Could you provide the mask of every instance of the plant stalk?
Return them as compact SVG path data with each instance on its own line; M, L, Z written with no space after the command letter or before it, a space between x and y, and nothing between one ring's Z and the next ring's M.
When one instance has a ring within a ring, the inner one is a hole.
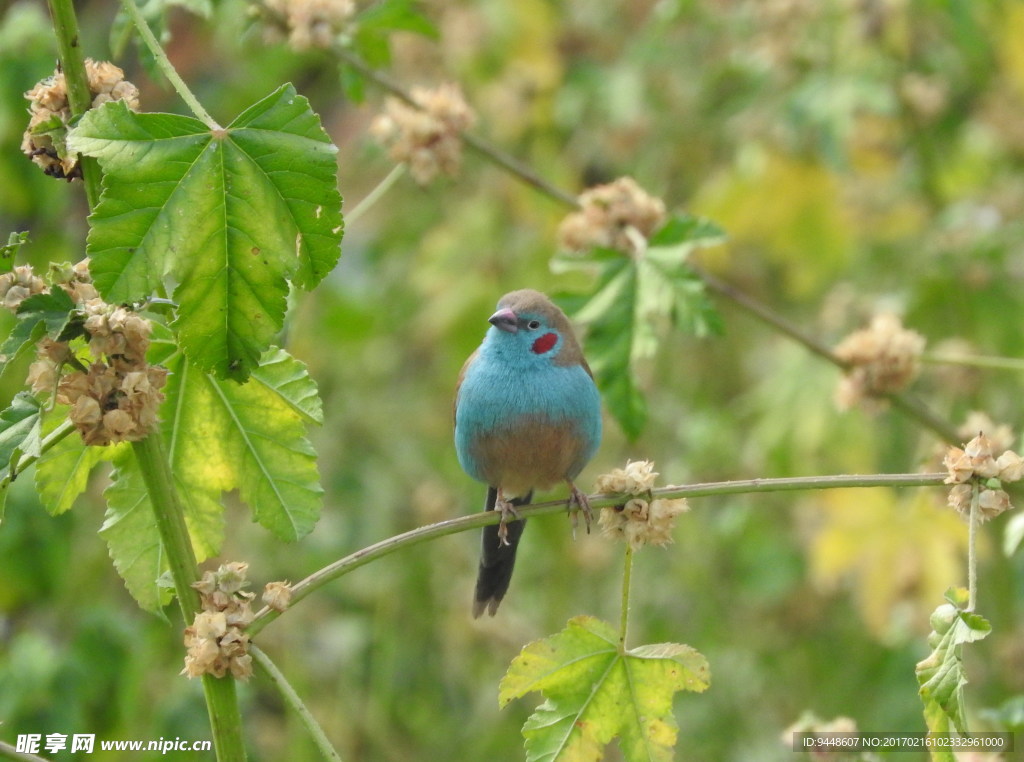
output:
M58 46L58 53L65 79L69 105L73 119L82 116L92 105L92 98L85 66L84 55L80 44L78 24L72 0L47 0ZM78 160L82 175L87 200L90 210L94 210L100 199L102 177L97 159L79 155Z
M298 715L324 759L334 762L342 762L340 755L334 748L320 724L316 720L313 715L283 674L266 654L254 644L249 644L249 652L255 663L260 666L281 694L285 701Z
M398 163L380 183L376 186L350 211L345 214L345 226L353 225L355 221L376 204L405 172L406 167L405 163Z
M196 117L212 130L219 130L223 129L205 109L177 72L153 33L134 0L122 0L122 4L138 31L147 48L153 56L158 67L178 94Z
M977 528L979 523L981 486L975 481L973 487L969 518L968 551L968 597L967 610L972 612L976 609L977 586Z
M141 441L131 443L150 498L162 544L167 557L177 597L185 623L190 625L199 609L199 595L191 586L196 580L197 562L186 524L183 507L176 489L161 435L157 430ZM215 748L218 762L244 762L246 756L235 683L232 677L217 678L211 675L203 675L203 685Z

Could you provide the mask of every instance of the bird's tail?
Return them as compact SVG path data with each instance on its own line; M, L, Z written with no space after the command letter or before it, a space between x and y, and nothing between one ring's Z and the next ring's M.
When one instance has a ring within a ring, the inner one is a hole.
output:
M488 525L483 529L482 550L475 590L473 609L473 615L476 619L486 610L490 616L494 615L509 586L514 566L517 547L526 524L525 518L507 522L507 545L500 542L497 524ZM497 489L489 486L485 510L494 510L497 498ZM523 497L510 499L510 503L515 506L528 505L532 498L532 491Z

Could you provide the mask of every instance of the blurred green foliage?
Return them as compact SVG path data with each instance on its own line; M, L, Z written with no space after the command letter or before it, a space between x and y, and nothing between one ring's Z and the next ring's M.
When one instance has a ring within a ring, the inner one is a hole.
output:
M727 232L728 242L693 258L831 344L881 309L895 310L936 349L1021 357L1024 172L1024 5L1014 0L725 0L653 0L582 3L429 0L418 7L437 38L387 28L391 73L408 85L457 80L479 115L479 131L572 193L627 173L675 210L706 216ZM635 559L632 636L637 642L684 641L707 655L713 678L707 693L676 696L680 760L791 759L779 736L807 710L826 718L848 714L866 731L924 730L913 666L928 654L929 615L947 586L964 583L963 525L949 521L935 492L735 496L695 501L669 551L645 551ZM451 393L460 364L479 342L497 297L516 287L586 295L596 284L585 272L552 273L556 229L565 209L472 155L458 178L421 188L405 178L347 231L340 265L314 293L297 297L286 328L287 349L307 364L323 395L325 425L312 433L327 498L317 530L296 544L282 544L229 504L223 560L246 560L256 582L300 578L348 552L415 526L480 509L484 490L460 472L450 443ZM347 760L520 759L528 701L497 711L497 682L522 645L557 631L576 613L616 618L621 551L595 534L572 539L565 521L532 522L509 596L496 619L474 622L468 614L479 538L460 534L381 560L322 590L260 633L259 643L291 680ZM137 609L111 566L101 539L103 478L96 478L71 513L46 516L27 477L14 482L0 534L0 738L23 732L95 732L99 738L208 738L201 690L181 677L180 631ZM935 438L889 411L837 413L832 398L838 371L723 302L724 334L703 339L666 333L639 381L647 395L648 425L633 444L614 426L581 483L628 458L653 458L667 483L842 472L899 472L937 467ZM389 173L390 161L366 133L383 97L365 82L362 104L331 54L265 44L241 0L220 0L207 21L167 8L169 56L215 118L224 122L286 80L308 98L339 150L339 187L351 207ZM81 188L45 177L19 151L29 87L54 70L55 46L42 3L23 0L5 5L0 23L0 232L30 231L19 257L34 264L79 259L84 249L86 208ZM1024 672L1021 558L999 555L1003 517L985 526L978 606L993 634L969 648L965 712L973 729L1019 724ZM1020 374L930 364L914 389L955 424L976 408L1021 430ZM241 691L253 760L316 758L299 722L259 676ZM185 112L130 45L117 61L141 90L144 110ZM89 56L107 58L117 2L80 2L83 47ZM17 372L1 380L5 404L19 388Z

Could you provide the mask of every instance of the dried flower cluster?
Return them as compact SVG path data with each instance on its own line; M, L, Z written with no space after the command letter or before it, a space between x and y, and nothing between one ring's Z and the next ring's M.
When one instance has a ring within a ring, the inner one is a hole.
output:
M881 396L902 390L916 377L919 369L919 358L925 346L925 339L915 331L904 329L898 317L891 314L880 314L875 317L867 329L859 330L846 337L835 349L836 356L849 366L837 389L836 400L840 409L848 409L865 398Z
M943 462L949 472L945 482L952 485L947 501L963 518L968 518L975 489L979 489L978 502L981 521L989 520L1011 508L1008 494L1001 488L1003 483L1019 481L1024 475L1024 459L1014 451L1007 449L996 458L992 441L981 432L962 448L949 447Z
M256 594L242 590L248 583L246 577L248 563L233 562L222 565L216 572L206 571L201 579L191 586L199 591L202 609L196 616L193 624L184 630L184 644L188 650L182 672L190 678L208 674L223 678L229 671L235 678L246 680L252 675L252 661L248 651L249 637L243 630L254 618L250 603Z
M665 206L661 199L649 195L630 177L622 177L609 184L596 186L582 193L579 198L581 210L568 215L559 226L558 235L561 248L574 252L584 252L596 247L612 249L632 255L642 253L651 234L663 224L666 218Z
M109 305L97 296L88 271L88 261L84 260L76 265L58 269L55 282L76 302L93 361L86 367L76 358L69 343L45 338L38 343L36 359L29 368L27 382L37 394L55 394L57 403L70 405L69 417L87 445L105 445L122 441L137 441L144 438L156 427L158 409L164 398L161 390L166 381L167 369L145 362L152 323L124 307ZM30 268L20 278L34 278ZM66 364L76 369L65 374ZM43 283L42 291L49 290Z
M64 73L58 69L53 75L38 83L24 95L30 102L30 120L22 141L22 151L48 175L71 180L82 175L75 155L67 154L65 139L71 116ZM92 106L97 107L108 101L123 99L132 110L139 109L139 92L135 85L124 79L124 72L114 64L86 59L85 64L90 91L93 96Z
M328 48L351 23L356 11L354 0L264 0L262 6L263 15L267 23L263 38L269 43L276 43L285 39L294 50L301 51L313 48Z
M35 294L43 293L48 290L45 281L34 274L32 267L28 265L14 267L11 272L0 275L0 299L2 299L3 306L12 312L16 312L22 301Z
M290 603L292 592L290 584L286 581L275 581L266 584L262 597L263 602L271 609L280 612L286 611Z
M599 522L605 535L625 540L635 551L647 544L662 546L671 543L675 516L688 510L689 506L685 499L670 499L652 498L651 491L658 475L651 461L631 461L622 469L616 469L597 478L596 488L598 492L631 496L624 504L602 509Z
M392 97L387 100L384 113L376 117L369 131L389 150L390 157L397 162L406 162L414 179L425 186L439 174L457 175L461 165L461 133L475 123L475 114L465 101L458 85L447 83L433 89L413 88L411 95L418 108Z

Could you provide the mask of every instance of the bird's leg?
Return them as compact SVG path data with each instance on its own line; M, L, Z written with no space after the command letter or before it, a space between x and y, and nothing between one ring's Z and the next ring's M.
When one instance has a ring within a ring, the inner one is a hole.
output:
M570 480L566 480L570 490L570 495L567 504L567 508L571 515L572 525L574 531L578 525L578 513L582 512L584 519L587 532L589 535L590 531L592 518L592 512L587 495L576 487L576 485ZM574 504L578 510L573 510Z
M498 529L499 545L509 546L510 544L507 538L508 533L507 522L519 519L519 515L513 503L504 497L502 490L498 488L494 509L499 512L501 517Z

